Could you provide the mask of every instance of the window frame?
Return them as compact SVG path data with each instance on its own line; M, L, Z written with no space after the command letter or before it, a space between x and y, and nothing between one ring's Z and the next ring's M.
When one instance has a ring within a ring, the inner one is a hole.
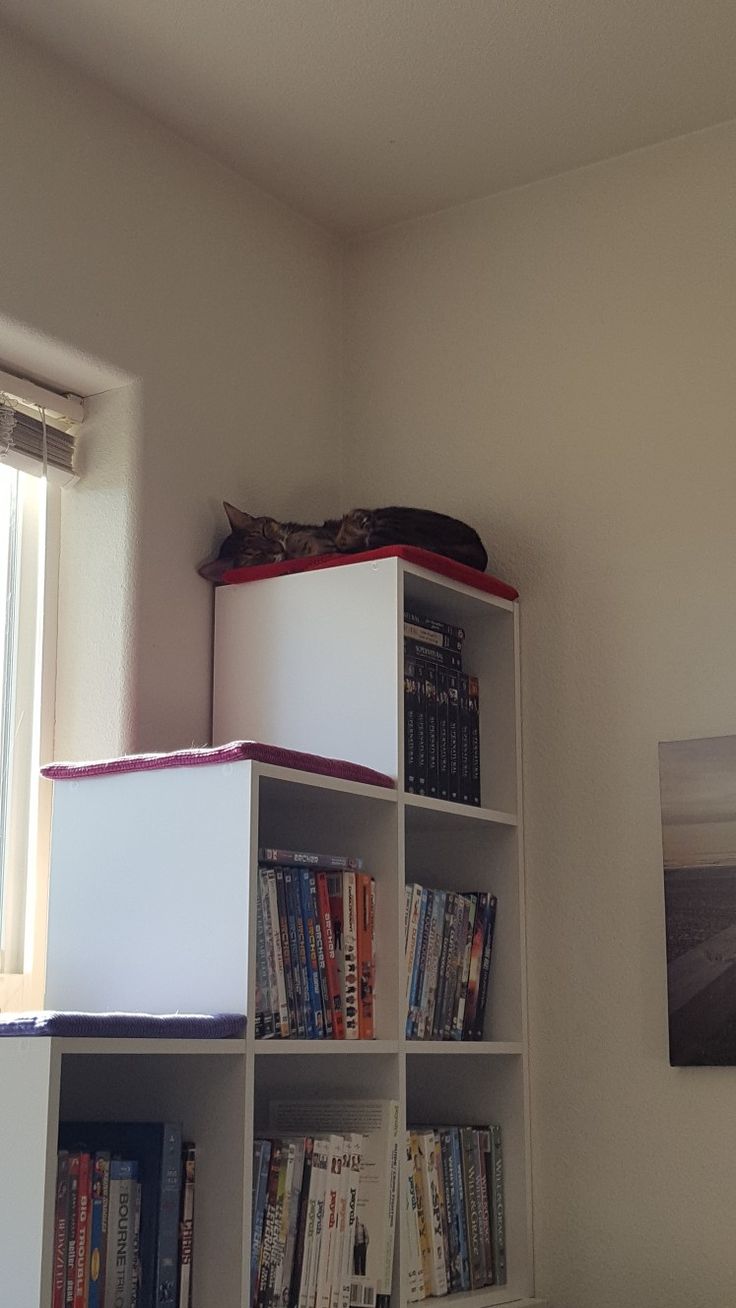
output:
M40 1008L43 1002L51 815L51 784L39 777L38 766L53 759L54 740L61 506L61 488L67 478L53 476L51 468L37 496L34 522L26 513L29 482L25 482L21 550L26 554L21 566L19 623L16 666L32 684L30 701L32 716L19 760L13 762L27 779L26 803L13 783L11 797L15 824L19 821L18 810L22 811L22 831L15 830L11 839L21 847L21 854L6 883L7 918L4 924L4 951L0 956L0 1011ZM39 474L30 469L20 475L34 479Z

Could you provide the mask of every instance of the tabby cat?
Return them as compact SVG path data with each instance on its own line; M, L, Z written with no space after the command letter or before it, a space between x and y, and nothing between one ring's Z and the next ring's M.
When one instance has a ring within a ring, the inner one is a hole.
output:
M355 508L340 519L326 521L320 525L278 521L268 516L254 517L225 502L224 507L232 530L223 543L216 559L202 565L198 570L205 579L216 581L229 569L267 564L307 556L341 553L349 554L395 545L420 547L482 571L486 568L488 560L486 551L477 533L469 526L455 518L428 510L396 506L371 510Z

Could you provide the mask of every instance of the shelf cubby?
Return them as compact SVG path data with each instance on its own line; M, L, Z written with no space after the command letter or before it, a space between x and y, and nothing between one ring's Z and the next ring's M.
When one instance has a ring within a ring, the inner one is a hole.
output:
M465 671L477 677L480 683L480 748L482 804L488 808L512 814L516 812L519 791L516 768L516 713L518 694L516 679L516 633L517 605L433 574L409 564L403 564L400 578L404 607L464 628L463 665Z
M268 1131L268 1107L271 1100L297 1098L305 1100L336 1099L401 1099L402 1068L398 1054L370 1053L363 1058L343 1057L342 1052L333 1058L320 1057L315 1059L311 1053L304 1053L288 1059L258 1059L255 1068L254 1095L254 1130Z
M497 895L498 905L494 933L489 996L485 1019L484 1038L495 1041L523 1041L523 920L520 892L518 829L513 827L473 822L457 822L455 815L433 814L430 822L422 812L422 821L416 822L416 810L407 805L405 809L405 864L407 881L416 881L427 888L460 891L483 891Z
M503 1142L505 1231L508 1277L506 1286L470 1292L478 1304L513 1301L529 1294L529 1266L532 1255L528 1112L525 1059L522 1053L506 1056L486 1053L476 1045L472 1063L418 1054L407 1059L406 1078L407 1117L410 1125L483 1125L491 1122L501 1124Z
M518 605L396 558L384 559L219 588L216 598L213 734L216 743L236 738L267 740L280 746L348 759L396 777L403 793L403 612L415 608L430 616L461 625L465 629L464 667L480 679L481 806L508 816L517 812L519 794L517 736L518 704Z
M51 1301L51 1273L58 1128L61 1121L181 1121L185 1137L197 1142L197 1256L193 1267L196 1302L238 1306L241 1302L244 1242L246 1057L244 1041L98 1040L36 1037L0 1039L0 1089L4 1106L0 1122L0 1152L6 1184L0 1187L0 1264L3 1270L3 1300L15 1308L46 1308Z

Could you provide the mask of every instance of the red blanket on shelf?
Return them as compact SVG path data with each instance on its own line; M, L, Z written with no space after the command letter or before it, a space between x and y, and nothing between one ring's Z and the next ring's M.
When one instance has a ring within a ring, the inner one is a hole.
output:
M46 765L41 770L42 776L56 781L60 781L123 773L228 763L251 760L297 770L312 772L345 780L394 789L396 781L388 775L355 763L251 741L235 741L221 746L183 749L178 751L132 755L106 760L86 762L62 762Z
M407 546L388 546L376 550L353 554L323 555L290 560L274 564L235 568L225 572L216 585L232 585L305 572L395 557L439 574L457 582L510 601L517 600L519 593L515 588L495 577L454 561L446 557L423 549Z

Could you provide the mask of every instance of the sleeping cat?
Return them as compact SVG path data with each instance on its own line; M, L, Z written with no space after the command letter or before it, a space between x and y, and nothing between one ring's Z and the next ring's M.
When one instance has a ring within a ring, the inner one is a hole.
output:
M229 569L279 562L299 557L339 553L349 554L394 545L409 545L432 551L482 571L487 567L487 554L477 533L461 521L433 511L396 506L372 510L356 509L336 520L329 520L319 525L278 521L268 516L254 517L225 502L224 507L231 529L215 560L202 565L198 570L205 579L216 581Z
M484 572L489 559L477 532L462 521L434 511L396 506L373 510L355 509L342 517L337 534L337 543L339 551L350 552L375 549L392 545L409 545L434 552Z

